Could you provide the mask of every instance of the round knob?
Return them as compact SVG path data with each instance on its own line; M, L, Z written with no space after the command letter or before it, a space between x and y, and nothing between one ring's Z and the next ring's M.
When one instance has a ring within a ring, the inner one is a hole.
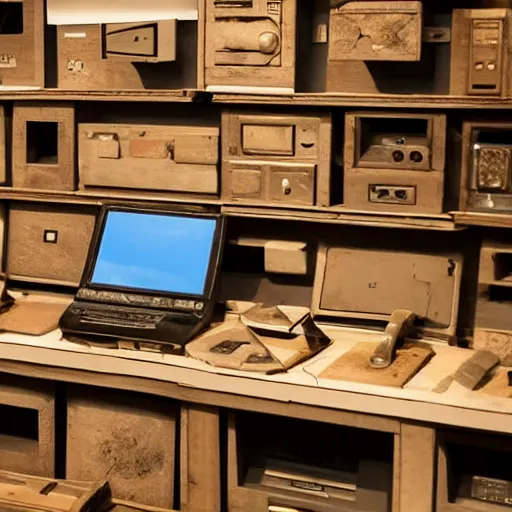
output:
M279 42L279 38L277 34L273 32L262 32L259 37L259 42L260 52L264 54L270 54L274 53L278 46Z
M291 188L290 183L288 179L284 178L281 182L282 190L284 195L287 195L291 194L292 189Z

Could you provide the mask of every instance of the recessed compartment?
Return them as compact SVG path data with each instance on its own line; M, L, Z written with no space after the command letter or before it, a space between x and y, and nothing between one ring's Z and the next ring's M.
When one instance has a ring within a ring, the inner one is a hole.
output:
M512 454L512 440L511 436L476 433L460 431L446 431L438 434L437 512L504 512L512 509L512 466L509 461Z
M391 511L393 473L394 435L390 433L285 417L233 411L229 413L228 440L228 507L234 512L267 512L271 506L290 508L311 512L346 512L359 511L386 512Z

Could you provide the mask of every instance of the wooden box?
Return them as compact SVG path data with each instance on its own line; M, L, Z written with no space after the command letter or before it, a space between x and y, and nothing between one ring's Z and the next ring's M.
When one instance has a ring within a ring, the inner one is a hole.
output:
M438 455L437 488L437 512L504 512L509 510L512 499L512 476L509 462L512 449L512 437L504 435L491 435L461 430L439 432L437 445Z
M255 87L266 87L281 88L293 91L295 82L296 22L297 0L255 0L249 1L219 0L206 0L205 57L205 83L207 89L223 89Z
M53 383L34 379L17 377L0 374L0 469L10 471L26 473L40 476L53 477L55 464L55 392Z
M83 272L96 219L96 208L39 203L11 203L9 209L6 268L10 278L33 282L52 283L70 286L78 286Z
M74 105L70 103L46 103L18 102L14 104L13 123L12 154L12 183L14 187L51 190L65 190L69 191L75 189L75 136Z
M450 95L492 95L506 97L511 96L512 83L510 79L511 59L509 50L511 39L510 9L454 9L452 19L452 24L450 82Z
M473 344L473 348L490 350L498 355L501 359L501 363L505 366L512 366L512 240L505 237L487 239L483 241L480 253L480 261L478 277L478 293Z
M456 161L460 161L460 199L459 210L512 212L512 122L487 122L467 120L463 122L461 140L457 147L462 149Z
M391 112L387 113L365 112L352 112L345 115L344 172L344 206L351 209L403 213L441 214L443 210L445 156L446 150L446 116L442 114L420 114Z
M3 0L0 4L0 18L2 22L2 30L0 36L0 85L9 86L23 86L44 87L45 76L44 51L45 39L44 35L45 19L45 2L41 0L19 0L15 1Z
M337 6L337 2L331 2L329 25L329 42L328 59L332 61L347 60L354 61L358 60L367 61L379 60L386 61L420 61L422 38L422 3L418 1L349 1Z
M393 496L393 478L394 462L399 463L394 456L395 443L399 443L399 436L393 436L387 424L381 432L379 422L368 416L357 415L347 418L349 425L337 425L254 413L230 412L228 422L228 509L233 512L265 512L279 508L317 512L353 511L392 512L392 502L399 498ZM310 443L304 443L304 439L315 440Z
M79 129L79 178L80 188L97 187L211 194L218 194L219 129L214 127L158 126L107 124L80 124Z
M156 507L173 508L176 447L176 426L179 422L179 409L175 403L154 397L91 387L69 386L68 391L67 445L66 476L71 479L95 481L103 479L107 475L114 497Z
M392 244L376 248L368 247L366 243L359 246L353 245L328 244L322 243L318 250L316 272L313 292L312 309L314 315L318 315L365 321L388 321L392 312L397 309L404 309L412 311L423 321L420 329L426 335L447 339L456 335L460 286L462 271L462 256L458 254L444 254L440 252L420 253Z
M133 89L165 89L202 88L202 68L198 69L199 53L203 51L202 31L198 31L198 22L169 19L151 22L135 23L120 23L77 25L61 25L57 27L58 67L58 88L84 90Z
M228 202L263 203L288 205L323 206L330 206L331 119L330 115L295 115L242 113L225 111L222 115L222 198Z

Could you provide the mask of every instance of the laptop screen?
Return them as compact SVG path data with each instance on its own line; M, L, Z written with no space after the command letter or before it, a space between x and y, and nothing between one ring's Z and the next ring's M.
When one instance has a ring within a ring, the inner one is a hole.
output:
M216 227L216 219L168 214L127 211L108 211L91 279L91 284L192 295L204 295Z

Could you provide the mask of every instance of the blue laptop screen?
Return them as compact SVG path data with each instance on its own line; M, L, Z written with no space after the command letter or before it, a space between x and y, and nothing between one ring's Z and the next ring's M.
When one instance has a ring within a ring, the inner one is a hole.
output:
M109 211L107 216L90 284L130 288L195 295L203 295L210 259L216 226L216 219L148 213L144 212Z

